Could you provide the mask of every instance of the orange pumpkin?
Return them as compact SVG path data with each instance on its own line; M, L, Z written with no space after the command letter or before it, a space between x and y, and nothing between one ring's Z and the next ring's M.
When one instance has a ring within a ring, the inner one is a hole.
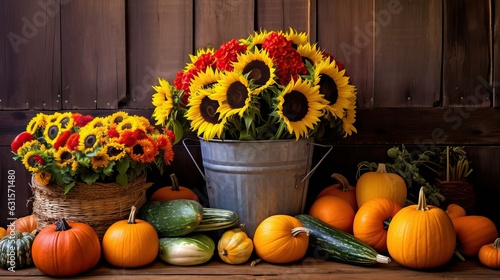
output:
M452 204L454 203L450 204L449 204L446 209L446 212L450 217L452 219L459 217L466 216L466 212L464 208L461 206L457 204Z
M348 233L352 233L353 229L353 224L355 213L350 204L345 200L339 197L335 196L326 195L321 197L314 201L309 210L309 215L319 219L324 222L338 229Z
M160 188L154 192L150 199L152 201L163 201L179 199L187 199L194 200L200 202L198 197L192 190L188 188L183 186L179 186L178 180L175 174L170 174L172 185Z
M446 213L441 209L437 207L427 206L423 187L419 191L418 205L413 205L405 207L398 212L393 218L390 224L387 235L387 245L388 251L392 258L401 265L411 268L418 269L425 269L438 267L444 265L451 259L454 254L456 245L456 235L452 221Z
M342 175L337 173L332 173L332 177L339 183L328 186L320 192L316 198L317 199L321 197L326 195L330 195L337 196L346 200L352 207L355 212L356 212L358 208L357 204L356 195L356 191L355 187L350 185L346 177Z
M12 224L7 227L7 234L9 234L13 228L15 231L26 232L32 232L37 229L38 224L37 223L36 214L31 214L33 215L30 215L19 218L12 222Z
M4 237L5 235L6 237L7 231L8 230L4 229L6 228L0 227L0 238Z
M128 220L117 221L108 228L105 233L102 242L103 255L107 262L115 266L129 268L144 266L154 261L158 255L159 245L158 235L154 227L149 223L139 219L135 219L136 207L132 206Z
M368 201L359 209L354 218L353 231L353 235L374 248L377 252L382 253L387 252L387 232L392 218L403 208L397 203L389 198L375 198Z
M452 220L455 228L457 239L459 253L466 257L475 257L482 246L493 242L498 236L498 232L494 223L488 217L473 215L468 216L464 216L456 218Z
M390 198L403 207L405 205L407 194L406 182L397 174L387 172L385 164L379 163L376 171L370 171L361 175L358 180L356 186L356 196L358 208L362 206L366 202L371 199L379 197L385 197Z
M304 227L298 219L292 216L286 215L272 215L261 222L255 230L253 241L256 254L263 260L272 263L280 264L294 262L303 258L307 251L309 243L309 238L310 230Z
M500 238L496 238L494 242L486 245L483 245L480 249L478 255L479 261L484 265L491 268L495 269L499 269L500 267Z
M94 229L85 223L77 222L68 222L63 219L54 224L49 225L39 232L34 241L32 247L32 256L35 266L44 273L50 276L64 277L78 274L86 271L94 267L98 262L101 256L101 248L99 239Z

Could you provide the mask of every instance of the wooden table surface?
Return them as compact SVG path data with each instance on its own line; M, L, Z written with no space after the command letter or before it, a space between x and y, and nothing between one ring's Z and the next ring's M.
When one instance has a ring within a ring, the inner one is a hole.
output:
M240 265L231 265L223 263L216 258L208 263L196 266L175 266L166 264L159 260L148 266L134 269L127 269L112 267L104 263L100 264L91 270L79 275L71 277L71 279L137 279L144 280L161 278L168 279L288 279L386 279L500 279L500 270L495 270L484 267L478 261L470 260L464 262L451 260L449 264L440 268L426 271L407 269L394 262L387 264L379 264L372 266L357 266L331 261L325 261L307 257L300 262L284 265L276 265L262 262L253 267L248 263ZM0 271L1 280L12 279L55 279L46 276L34 267L30 267L12 272L5 270ZM78 260L67 260L69 262Z

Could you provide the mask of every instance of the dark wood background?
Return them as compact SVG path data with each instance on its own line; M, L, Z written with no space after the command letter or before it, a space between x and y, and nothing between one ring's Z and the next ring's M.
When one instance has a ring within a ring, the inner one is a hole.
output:
M69 110L99 115L122 110L150 117L153 109L151 102L152 88L159 76L171 81L188 60L188 55L201 47L216 47L233 38L245 38L255 30L286 30L290 27L309 34L312 41L344 63L352 81L358 88L357 134L349 138L331 141L335 148L310 179L308 201L332 181L331 172L343 173L354 184L357 163L365 160L378 162L385 161L387 148L404 144L413 149L425 149L447 144L465 146L474 168L471 180L475 186L477 201L474 214L488 216L500 227L500 207L497 201L500 196L500 123L499 96L496 92L500 79L499 42L500 0L488 0L251 0L1 0L0 8L0 226L7 225L7 178L9 171L15 171L17 217L31 212L29 176L20 163L12 160L10 143L36 113ZM168 172L176 172L181 183L196 190L204 198L204 182L182 145L177 145L175 163ZM158 186L169 183L168 174L163 177L152 175ZM200 164L199 147L195 142L188 146ZM324 151L315 149L315 160L319 159Z

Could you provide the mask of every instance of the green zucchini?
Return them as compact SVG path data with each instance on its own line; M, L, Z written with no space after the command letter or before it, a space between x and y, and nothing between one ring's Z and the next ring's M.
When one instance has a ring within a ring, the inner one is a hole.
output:
M203 217L203 208L201 204L194 200L180 199L175 200L163 201L147 201L140 209L138 217L150 223L156 230L160 238L161 237L169 237L186 235L192 232L200 223Z
M371 246L350 234L344 232L316 218L306 214L300 214L295 216L298 219L302 222L303 226L311 230L311 233L309 237L309 246L313 253L314 257L318 258L322 257L346 263L360 265L372 265L376 263L388 263L391 261L389 257L378 254Z
M209 237L201 233L193 233L189 235L180 237L164 237L159 239L159 258L167 263L174 265L180 265L185 266L202 264L210 260L214 254L215 248L215 242Z
M223 209L213 208L203 208L203 217L201 223L196 228L193 232L200 232L211 231L235 227L239 225L239 221L237 213L235 211Z

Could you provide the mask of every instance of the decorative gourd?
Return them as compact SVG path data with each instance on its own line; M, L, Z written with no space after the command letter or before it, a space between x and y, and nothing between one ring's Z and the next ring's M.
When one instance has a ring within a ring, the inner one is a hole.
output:
M38 233L33 243L32 252L33 261L35 265L39 270L48 275L62 277L75 275L86 271L94 267L98 262L101 256L101 248L98 236L92 227L84 223L78 222L68 222L62 219L54 224L48 225Z
M107 262L115 266L128 268L144 266L152 262L156 259L158 252L159 244L157 232L153 226L147 222L139 219L135 219L136 207L132 206L128 220L124 220L118 221L111 225L106 231L103 237L102 244L103 255Z
M240 264L244 263L249 259L252 254L253 250L253 243L252 239L250 239L242 228L234 228L236 229L231 229L224 232L218 242L218 254L222 261L229 264Z
M199 225L195 228L193 232L202 232L218 230L231 228L237 226L239 223L239 219L238 215L235 211L224 209L213 208L209 208L205 207L203 211L202 219Z
M205 263L211 259L215 250L215 243L211 238L204 234L200 233L193 233L186 236L176 237L164 237L159 239L159 252L158 254L159 258L169 264L175 265L186 266L197 265Z
M32 232L37 229L38 224L37 223L36 215L32 213L32 215L25 216L17 219L11 223L12 224L7 227L7 234L8 234L14 229L15 231L26 232Z
M354 212L356 212L358 208L357 204L356 195L356 191L355 187L350 185L346 177L342 175L334 172L331 176L339 183L331 185L321 191L316 198L317 199L321 197L326 195L330 195L337 196L346 200L353 208Z
M494 223L488 217L473 215L468 216L464 216L456 218L452 220L455 228L459 253L465 257L475 257L482 246L493 242L498 236L498 232Z
M423 186L419 192L418 205L414 205L408 206L400 210L393 218L390 224L387 235L387 245L388 251L392 258L401 265L407 267L415 269L425 269L438 267L444 265L451 259L454 254L456 245L456 234L451 220L447 214L441 209L437 207L427 206Z
M356 196L358 207L359 208L368 200L378 197L389 197L403 207L405 205L407 194L407 189L405 181L397 174L387 172L385 164L379 163L376 171L370 171L361 175L358 180L356 186Z
M486 245L483 245L480 249L478 255L479 261L484 265L490 268L496 269L500 269L500 238L496 238L494 242Z
M466 216L466 212L464 208L461 206L457 204L452 204L454 203L450 204L449 204L446 209L446 212L450 217L452 219L459 217Z
M270 216L263 220L256 228L253 239L255 252L263 260L272 263L280 264L294 262L300 260L305 256L309 243L309 238L310 230L304 227L298 219L292 216L281 214Z
M24 268L32 265L33 263L31 252L33 241L35 237L33 233L27 232L21 232L17 231L5 236L0 239L0 265L3 269L7 269L13 272L18 269Z
M1 227L0 228L0 238L4 237L7 233L7 230L5 228Z
M309 210L309 215L313 216L334 227L348 233L352 233L353 228L353 224L355 213L350 204L345 200L339 197L335 196L331 196L327 195L319 198L313 202Z
M397 203L389 198L375 198L368 201L359 209L354 218L353 231L354 236L363 241L375 249L378 253L383 253L387 252L387 232L392 218L403 208Z
M175 174L171 174L170 176L172 184L171 186L162 187L155 191L150 198L151 201L163 201L179 199L187 199L194 200L198 202L200 201L197 195L190 189L186 187L179 185L178 180Z

